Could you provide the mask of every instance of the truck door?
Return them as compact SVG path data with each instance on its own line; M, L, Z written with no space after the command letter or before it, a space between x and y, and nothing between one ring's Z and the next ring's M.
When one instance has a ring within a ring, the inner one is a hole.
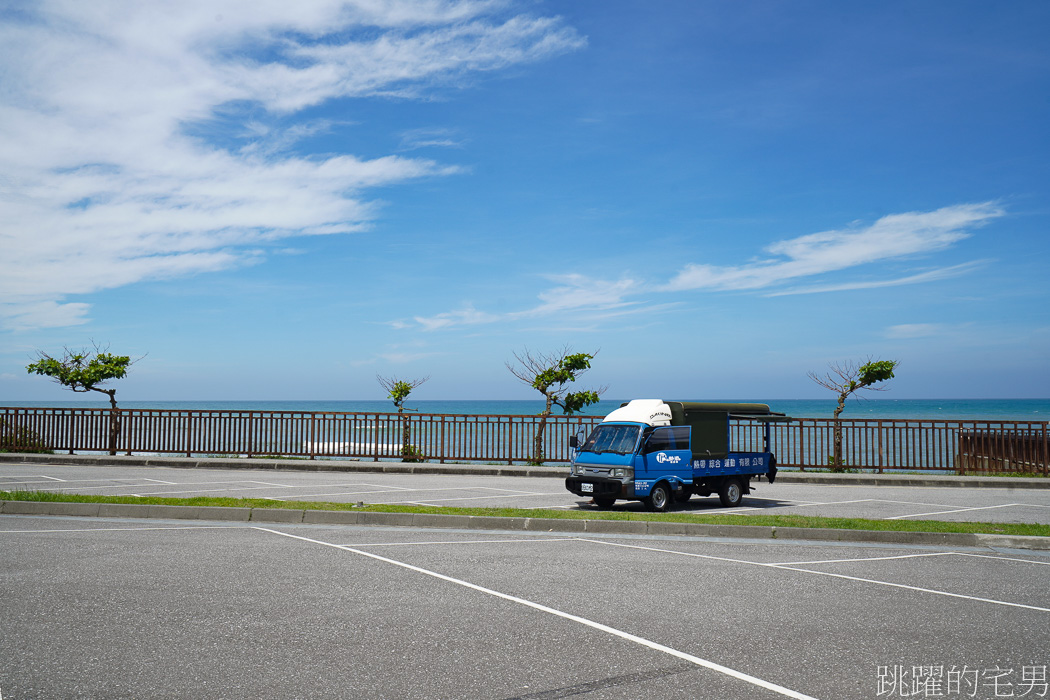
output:
M641 463L645 472L644 478L654 482L662 477L672 475L687 480L691 479L690 426L668 426L654 428L644 443Z

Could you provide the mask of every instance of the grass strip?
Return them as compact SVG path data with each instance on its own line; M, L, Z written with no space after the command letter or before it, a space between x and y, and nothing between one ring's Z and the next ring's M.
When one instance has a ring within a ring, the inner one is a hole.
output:
M834 518L793 515L754 515L706 514L684 511L662 513L628 510L569 510L416 506L382 504L359 506L349 503L217 497L174 498L88 495L34 491L0 491L0 500L131 504L257 508L278 508L300 510L318 510L437 514L494 517L542 518L572 520L655 521L686 523L911 532L995 534L1050 537L1050 525L1018 523L955 522L928 520L875 520L856 518Z

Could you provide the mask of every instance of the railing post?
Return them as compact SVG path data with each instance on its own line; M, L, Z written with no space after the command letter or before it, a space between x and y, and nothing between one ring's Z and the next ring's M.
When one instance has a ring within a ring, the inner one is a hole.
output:
M317 414L313 412L310 417L310 427L309 432L310 438L309 443L310 447L309 452L309 459L314 460L317 446L316 441L316 422Z
M118 423L117 441L124 440L127 448L126 455L131 457L133 449L132 442L129 434L127 417L121 408L116 411Z
M74 433L75 413L73 409L68 410L68 419L67 423L68 427L68 443L69 454L73 455L75 451L74 448ZM66 414L66 411L62 412Z
M1048 444L1048 424L1044 422L1042 430L1042 439L1041 452L1043 472L1044 477L1050 477L1050 444Z
M440 456L439 463L445 463L445 456L447 452L447 446L445 441L446 429L445 420L446 416L442 415L440 423L440 429L439 433L440 437Z
M883 432L884 432L882 419L877 422L877 432L878 438L877 442L878 446L878 473L884 473L884 467L885 463L883 443Z
M803 473L805 470L805 462L806 460L804 448L804 420L800 419L799 422L799 438L798 442L799 446L799 468Z
M255 452L254 447L254 411L248 411L247 421L246 450L247 458L252 458Z

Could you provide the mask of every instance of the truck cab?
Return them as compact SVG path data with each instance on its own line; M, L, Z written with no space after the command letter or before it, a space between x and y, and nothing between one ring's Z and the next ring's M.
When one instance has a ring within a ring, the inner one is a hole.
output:
M665 511L676 501L684 503L693 495L708 496L717 492L723 505L730 507L739 505L744 494L751 493L750 480L764 476L772 483L777 472L775 455L770 452L769 427L771 422L789 420L786 416L771 411L767 405L754 403L710 403L669 401L658 399L635 399L611 412L582 443L575 441L576 452L565 487L574 494L592 498L599 507L608 508L618 500L641 500L650 510ZM761 444L731 445L730 418L758 422L758 430L744 431L754 437L760 434Z

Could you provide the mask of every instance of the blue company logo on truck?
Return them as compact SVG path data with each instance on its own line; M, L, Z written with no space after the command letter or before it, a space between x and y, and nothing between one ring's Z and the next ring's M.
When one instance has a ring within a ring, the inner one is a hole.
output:
M744 404L681 402L646 399L630 401L610 413L581 444L575 438L570 442L576 451L566 486L574 494L591 497L600 508L610 507L618 500L640 500L651 510L665 511L674 501L683 503L694 495L706 496L717 493L724 506L736 506L751 489L751 481L764 476L772 483L776 474L776 458L769 450L769 427L772 422L788 420L786 416L772 412L766 404ZM733 446L729 428L731 419L750 422L756 429L740 431L747 443Z

